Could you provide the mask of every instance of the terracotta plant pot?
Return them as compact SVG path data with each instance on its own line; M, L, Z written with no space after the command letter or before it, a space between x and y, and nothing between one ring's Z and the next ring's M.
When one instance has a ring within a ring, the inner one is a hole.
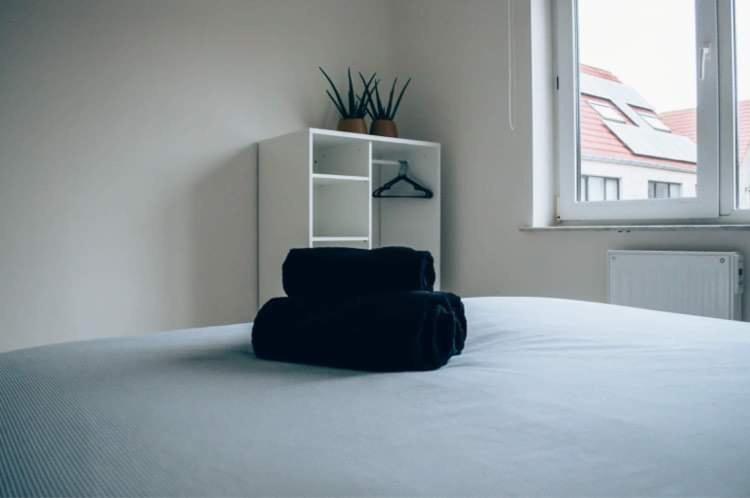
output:
M366 123L364 119L341 119L338 124L338 131L354 133L367 134L367 128Z
M385 137L398 138L398 129L395 122L391 120L377 120L372 123L370 134Z

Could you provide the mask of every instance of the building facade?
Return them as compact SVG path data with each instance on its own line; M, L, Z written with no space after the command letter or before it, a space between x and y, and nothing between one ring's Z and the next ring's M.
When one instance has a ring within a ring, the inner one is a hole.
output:
M625 84L613 74L603 69L582 65L580 76L580 142L581 154L580 177L580 201L626 200L693 197L697 189L696 110L692 109L658 113L655 107L641 96L636 89ZM740 102L738 117L740 132L738 139L740 205L750 206L750 101Z

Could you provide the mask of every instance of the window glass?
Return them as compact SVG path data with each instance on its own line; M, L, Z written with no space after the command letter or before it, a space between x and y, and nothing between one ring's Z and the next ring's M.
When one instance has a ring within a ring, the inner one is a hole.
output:
M668 198L669 194L669 186L665 183L660 182L655 184L655 198L660 199Z
M738 150L738 173L737 178L738 202L740 209L750 209L750 0L735 0L736 51L737 98Z
M588 178L588 201L601 201L605 200L605 195L604 178L592 176Z
M589 192L578 192L579 202L609 199L634 200L669 197L669 183L694 185L697 181L697 88L696 23L695 0L578 0L579 94L579 155L578 176L595 176L606 170L606 177L621 178L616 195L613 186L588 182ZM648 180L657 170L665 183L652 192ZM694 189L680 189L680 195L695 197ZM739 0L747 5L750 0Z
M655 181L649 181L648 194L650 199L657 199L678 198L682 196L682 185L674 183Z
M606 179L606 200L619 200L619 180L610 178Z
M582 201L610 201L619 199L620 185L619 179L596 176L591 176L587 175L580 178L580 189Z

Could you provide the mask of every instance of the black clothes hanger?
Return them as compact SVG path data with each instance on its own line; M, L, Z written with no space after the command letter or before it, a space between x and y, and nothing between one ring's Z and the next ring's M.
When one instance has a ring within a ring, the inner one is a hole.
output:
M434 195L432 191L412 179L408 175L408 171L409 165L408 161L402 160L398 162L400 166L399 174L393 179L389 181L379 188L374 191L373 197L378 198L407 198L430 199L434 197ZM393 186L401 182L405 182L412 186L416 194L404 194L390 195L386 194Z

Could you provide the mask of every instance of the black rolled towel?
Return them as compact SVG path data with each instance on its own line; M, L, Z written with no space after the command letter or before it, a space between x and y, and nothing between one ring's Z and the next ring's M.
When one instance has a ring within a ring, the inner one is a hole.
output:
M452 294L417 291L364 296L337 300L320 300L305 298L279 298L269 301L259 312L253 325L252 340L254 351L259 358L273 360L379 372L434 370L445 365L452 355L460 353L466 337L465 319L460 299Z
M464 306L460 297L454 294L450 293L436 292L435 296L443 296L452 311L458 320L460 326L455 337L455 354L458 355L463 351L465 344L468 329Z
M345 248L294 249L290 251L283 265L283 287L289 297L356 296L389 292L412 291L432 291L435 281L434 259L429 252L402 247L388 247L372 250Z

